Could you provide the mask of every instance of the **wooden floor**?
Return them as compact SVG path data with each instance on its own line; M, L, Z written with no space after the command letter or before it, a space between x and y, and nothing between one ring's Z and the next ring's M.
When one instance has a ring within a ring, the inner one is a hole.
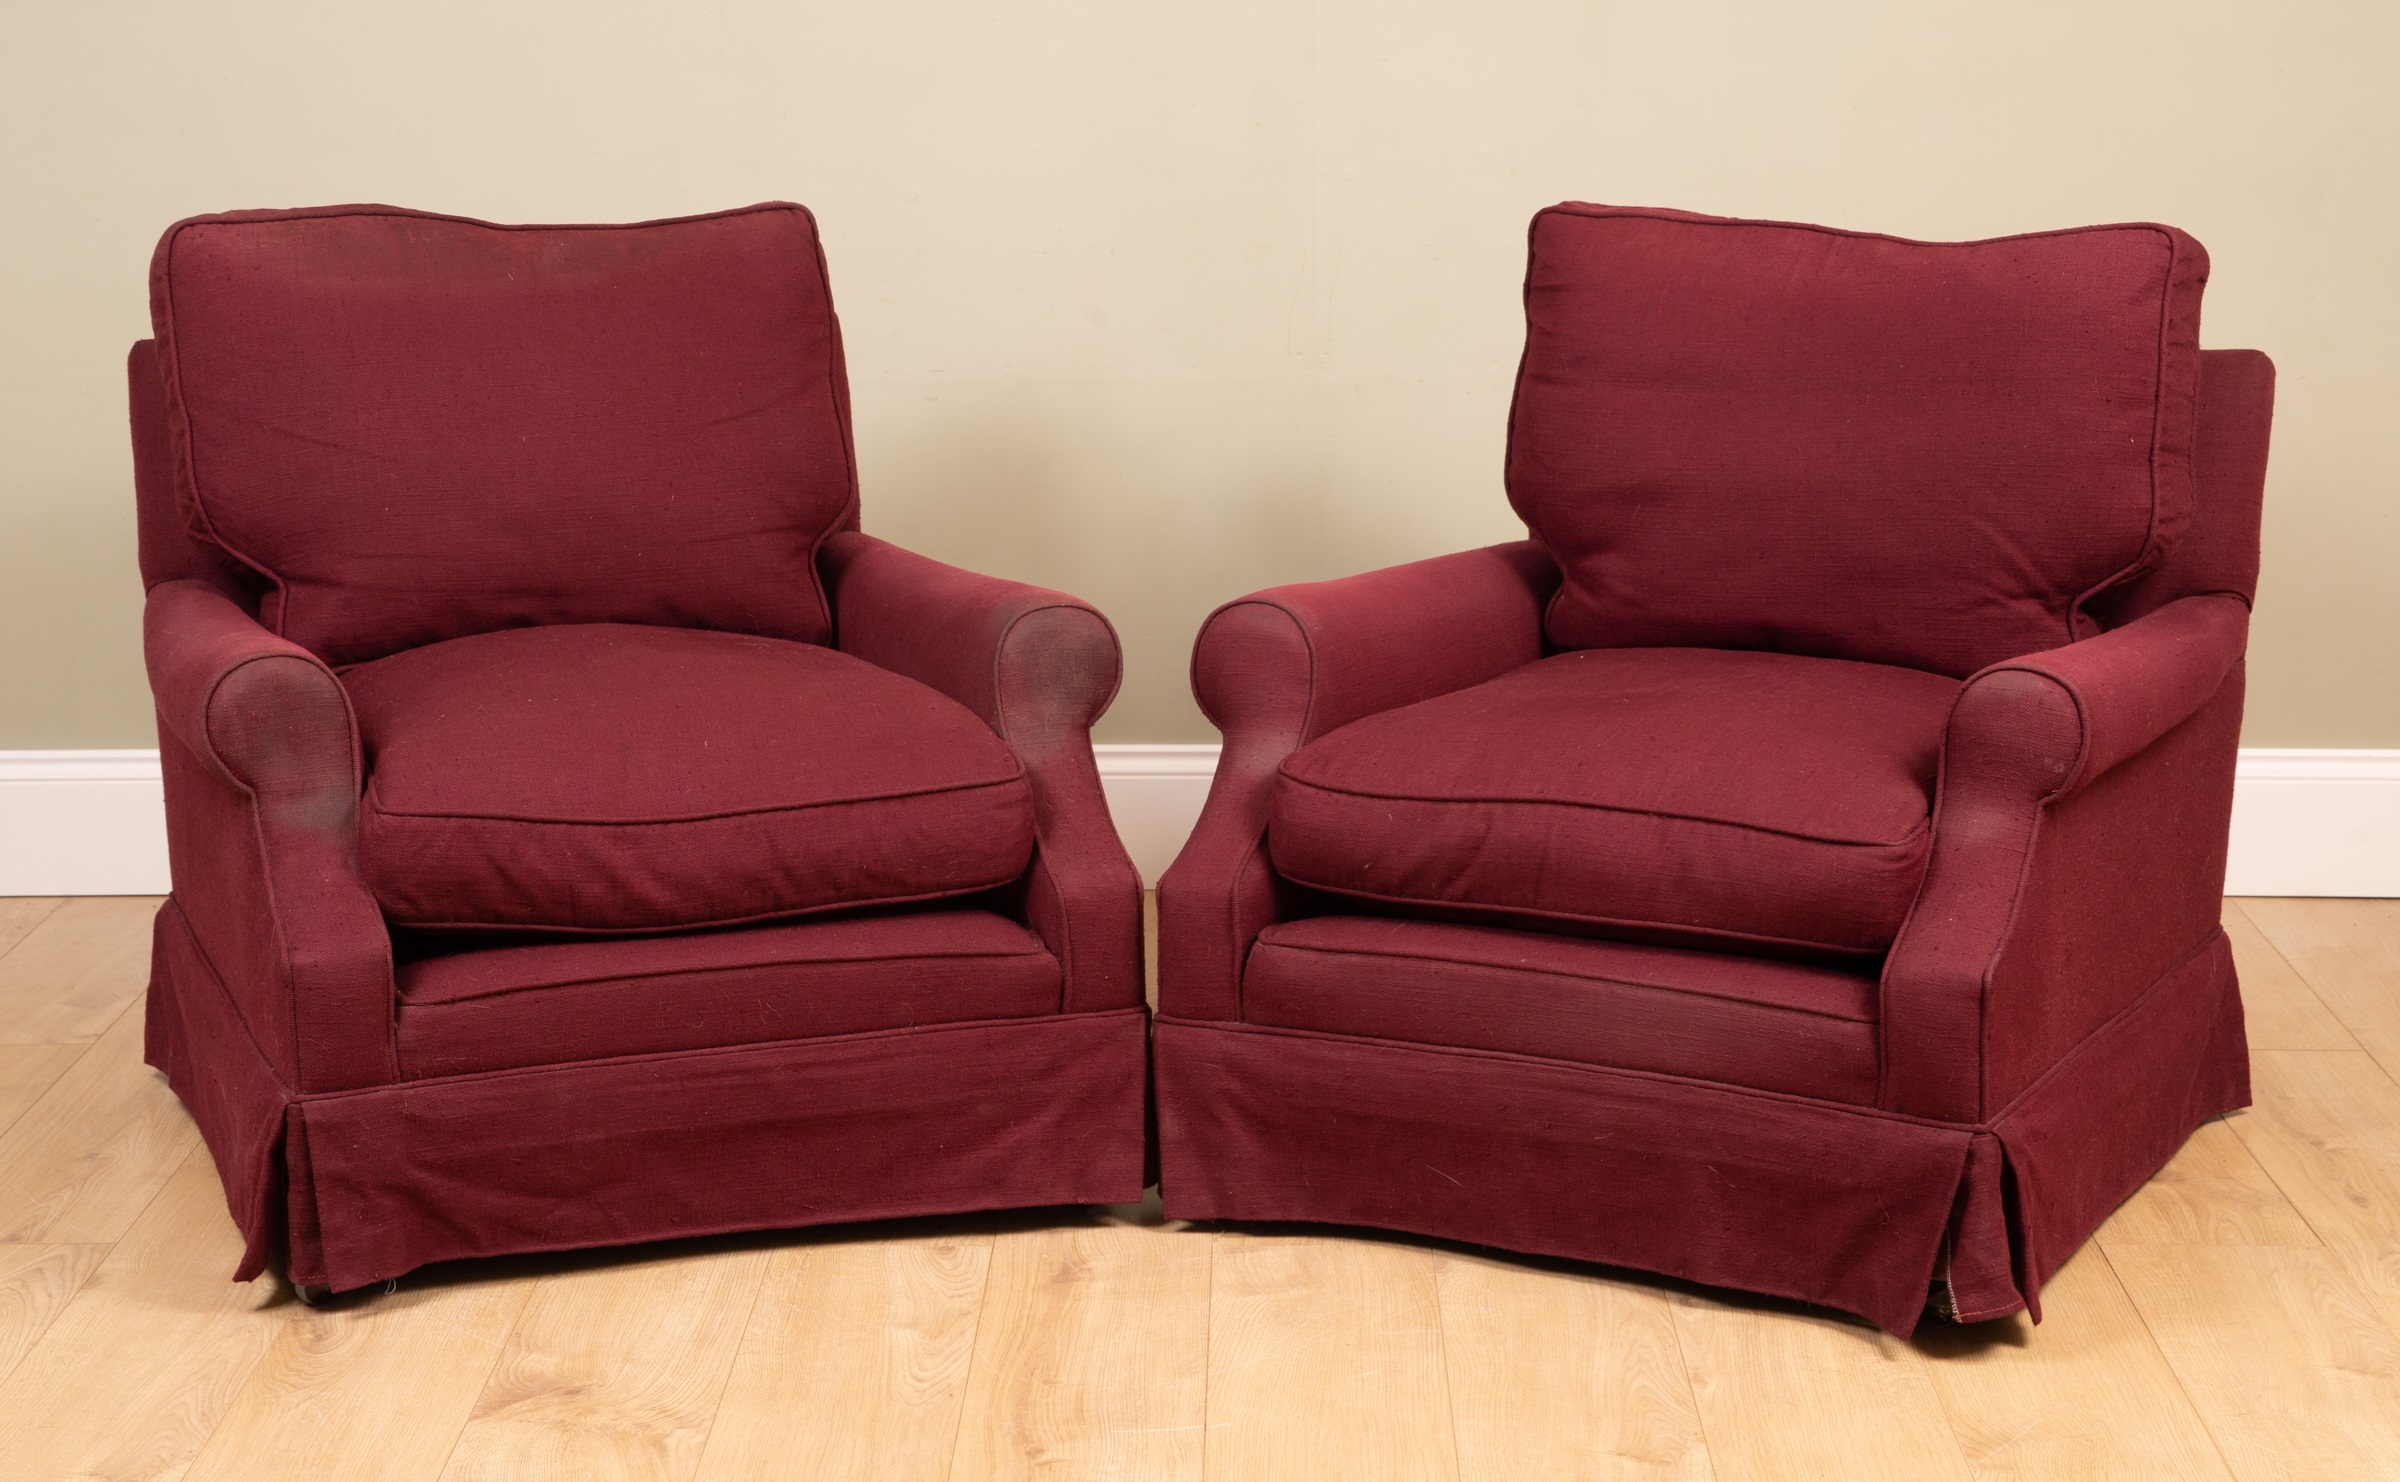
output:
M2227 904L2255 1045L2257 1107L2210 1126L2049 1285L2045 1325L1929 1326L1909 1345L1829 1314L1626 1275L1396 1238L1166 1226L1145 1208L932 1221L443 1267L327 1312L301 1308L275 1280L230 1284L239 1245L196 1131L138 1053L149 900L0 900L0 1479L556 1478L1508 1478L2400 1478L2400 902L2254 900Z

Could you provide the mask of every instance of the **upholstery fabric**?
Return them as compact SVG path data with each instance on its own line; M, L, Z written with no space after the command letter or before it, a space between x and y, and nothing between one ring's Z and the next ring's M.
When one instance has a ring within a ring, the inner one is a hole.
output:
M839 647L890 672L928 684L975 713L1007 743L1024 768L1032 795L1035 857L1021 884L1021 913L1063 967L1065 1012L1091 1011L1143 1003L1140 879L1110 819L1088 733L1117 691L1122 659L1114 630L1095 608L1063 594L963 571L859 533L846 531L827 540L822 567L835 604Z
M2275 369L2268 356L2253 350L2210 350L2202 352L2201 418L2195 444L2197 505L2194 522L2157 570L2097 598L2093 608L2111 628L2188 595L2227 595L2249 604L2254 595L2259 566L2261 505L2272 423Z
M450 638L525 624L613 621L722 629L822 642L830 622L812 559L820 540L852 516L855 494L840 343L813 219L798 205L771 203L734 212L625 226L514 227L372 205L202 216L169 227L153 259L150 291L183 513L193 532L268 582L264 626L339 664Z
M962 706L925 686L829 648L761 637L630 625L566 625L476 634L345 669L341 678L357 710L368 769L359 840L367 878L391 921L418 928L619 932L725 925L840 907L924 900L1002 887L1025 871L1033 844L1032 806L1022 767L1006 745Z
M1284 760L1270 806L1268 840L1276 871L1301 885L1409 908L1461 911L1647 940L1733 943L1761 949L1878 955L1894 938L1922 879L1942 724L1959 685L1923 671L1780 654L1669 648L1580 650L1540 660L1494 680L1365 718L1300 748Z
M154 916L151 973L144 1000L144 1059L163 1075L199 1130L214 1162L231 1215L246 1241L233 1280L246 1282L261 1273L285 1236L283 1141L287 1112L295 1093L290 1080L271 1065L203 950L175 895Z
M1989 1126L1955 1125L1807 1098L1520 1055L1171 1017L1171 1005L1154 1030L1163 1201L1169 1217L1367 1225L1636 1269L1807 1301L1854 1313L1905 1339L1921 1320L1940 1253L1962 1321L2039 1311L2041 1283L2206 1120L2249 1103L2247 1055L2229 948L2222 934L2141 992Z
M396 1074L391 953L385 924L362 878L357 844L360 765L355 722L341 684L317 657L267 632L218 587L179 579L154 587L145 606L145 654L159 721L170 869L180 910L227 984L257 1044L283 1081L305 1092L326 1092L388 1081Z
M1973 1133L1799 1098L1489 1052L1162 1018L1154 1029L1163 1201L1172 1218L1318 1221L1398 1229L1536 1254L1580 1258L1808 1301L1857 1313L1900 1335L1914 1329L1961 1180Z
M1269 865L1265 836L1268 802L1284 759L1300 745L1358 718L1498 677L1542 656L1541 611L1558 578L1550 559L1528 541L1435 558L1341 580L1274 588L1223 606L1207 619L1195 643L1191 665L1193 691L1205 715L1224 733L1224 743L1201 817L1157 888L1160 993L1196 1018L1239 1019L1241 965L1261 928L1300 909L1294 892Z
M777 924L723 932L542 942L446 953L399 966L398 1047L403 1078L415 1079L550 1064L831 1036L932 1024L1035 1017L1060 1010L1060 964L1024 926L988 911L935 911Z
M1535 217L1525 291L1528 335L1511 424L1507 477L1512 503L1565 571L1546 629L1557 646L1676 645L1766 649L1904 665L1955 676L2098 631L2090 600L2164 562L2193 516L2200 300L2209 265L2200 244L2172 228L2138 223L1962 243L1930 243L1802 225L1569 203Z
M808 213L778 205L630 227L513 228L371 206L196 218L169 231L153 264L154 341L127 357L148 668L157 704L174 891L157 917L144 1047L199 1126L246 1244L237 1280L279 1259L292 1282L348 1290L456 1258L941 1212L1136 1199L1150 1167L1138 879L1109 822L1088 738L1120 675L1115 632L1075 598L950 568L858 534L840 346Z
M2201 1122L2251 1104L2248 1046L2230 943L2221 930L2043 1072L1993 1123L2014 1188L2019 1296L2038 1314L2039 1289L2106 1218L2174 1155Z
M1471 552L1228 602L1203 625L1192 656L1194 691L1226 743L1202 818L1160 886L1159 1015L1153 1037L1162 1197L1168 1217L1362 1224L1665 1273L1840 1307L1905 1337L1928 1305L1970 1322L2041 1309L2041 1284L2205 1120L2248 1103L2247 1051L2229 944L2217 924L2274 382L2265 356L2213 350L2202 357L2193 526L2060 622L1991 652L1869 670L1929 683L1913 743L1845 708L1846 758L1914 756L1915 810L1933 793L1920 879L1867 999L1872 951L1845 963L1766 960L1759 940L1719 934L1709 952L1592 939L1616 927L1469 906L1344 895L1335 869L1477 879L1495 837L1461 829L1438 851L1397 807L1496 775L1571 776L1522 726L1473 726L1482 693L1577 662L1673 664L1675 646L1616 629L1590 650L1544 659L1543 607L1563 577L1540 544ZM1815 781L1771 685L1715 711L1687 773L1653 760L1682 748L1625 746L1630 707L1581 706L1572 734L1594 736L1591 776L1741 797L1729 777L1782 778L1762 799L1776 807L1856 806ZM1317 757L1445 781L1360 801L1353 837L1285 815ZM1726 650L1715 661L1829 675L1866 666ZM1998 631L1921 614L1912 630L1929 642ZM1784 531L1778 556L1797 570L1833 558ZM1779 1013L1820 1032L1771 1043L1760 1029ZM1865 588L1836 580L1815 593L1834 612ZM1830 1048L1865 1029L1872 1053ZM1555 890L1547 861L1522 878ZM1660 556L1670 582L1697 568ZM1475 912L1500 924L1426 920ZM1832 537L1850 510L1826 508Z
M1260 933L1242 980L1246 1023L1519 1054L1672 1075L1871 1106L1877 1093L1876 977L1868 971L1518 931L1335 914L1278 923Z
M236 570L222 553L194 542L176 500L173 444L169 429L169 414L154 340L143 340L131 346L127 366L129 413L136 495L137 557L145 591L171 580L195 580L236 595Z
M290 1163L324 1235L320 1248L294 1251L295 1272L317 1269L334 1289L353 1289L436 1261L507 1252L565 1249L724 1232L988 1209L1138 1200L1143 1183L1145 1015L1134 1010L922 1028L392 1086L295 1106L286 1123Z
M1932 853L1920 898L1885 964L1882 1020L1887 1047L1883 1106L1960 1121L1993 1116L2059 1053L2217 931L2241 699L2238 662L2246 640L2247 607L2231 597L2189 597L2097 638L1986 670L1965 687L1948 723Z
M329 1095L296 1095L271 1073L170 902L162 911L147 1012L148 1055L201 1125L249 1249L236 1280L253 1278L281 1245L291 1281L349 1291L446 1259L959 1211L1138 1199L1145 1169L1145 1016L1141 1009L923 1027L670 1055L653 1055L394 1084Z

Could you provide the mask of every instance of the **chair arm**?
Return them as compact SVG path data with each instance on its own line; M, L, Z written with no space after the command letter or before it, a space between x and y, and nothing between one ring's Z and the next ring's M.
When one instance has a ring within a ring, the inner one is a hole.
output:
M233 785L281 787L339 756L339 766L355 780L359 767L356 736L346 693L328 666L313 653L268 631L220 587L189 577L162 584L150 592L145 611L145 662L160 720L198 757Z
M838 532L821 547L821 569L833 604L838 649L943 692L980 716L1016 754L1030 779L1038 849L1026 883L1026 919L1063 964L1065 1011L1113 1008L1141 1003L1140 881L1109 817L1088 733L1114 697L1122 670L1115 631L1094 607L1061 593L961 570L857 532Z
M1240 967L1259 931L1284 915L1290 891L1274 877L1263 850L1269 792L1282 760L1310 740L1359 718L1496 678L1543 655L1543 608L1558 582L1557 568L1532 542L1517 542L1425 560L1337 580L1273 588L1226 604L1209 617L1196 640L1191 669L1194 693L1225 739L1212 785L1196 828L1159 884L1160 1011L1187 1018L1238 1020Z
M2094 639L1995 665L1970 678L1953 705L1945 740L1927 876L1883 970L1884 1107L1919 1115L1976 1123L1995 1115L2038 1071L2206 939L2217 925L2249 610L2237 597L2186 597Z
M2153 742L2199 709L2244 655L2249 609L2238 597L2209 595L2180 599L2111 632L2061 648L1997 664L1973 676L1953 711L1949 742L1954 747L1963 738L1980 748L2010 737L2074 737L2075 750L2051 795L2070 795ZM2010 677L2032 676L2033 684Z
M349 697L329 668L313 654L270 633L222 591L207 582L177 579L152 589L145 611L146 659L160 721L172 874L177 904L266 1057L288 1083L305 1092L349 1089L396 1080L393 978L388 930L358 868L357 835L362 763Z

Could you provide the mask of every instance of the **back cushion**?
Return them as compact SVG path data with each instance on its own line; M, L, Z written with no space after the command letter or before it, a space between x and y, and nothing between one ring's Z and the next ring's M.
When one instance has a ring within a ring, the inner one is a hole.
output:
M1525 297L1529 332L1512 414L1508 468L1511 502L1564 571L1546 626L1559 648L1678 645L1771 650L1897 664L1954 676L2098 631L2083 604L2161 562L2191 515L2204 249L2184 233L2156 225L2108 226L1968 243L1926 243L1808 226L1567 203L1535 217Z
M195 534L267 579L262 622L336 664L364 660L433 641L516 626L607 621L706 628L821 643L831 627L812 559L816 544L854 509L854 485L840 344L812 216L780 202L707 216L623 226L511 227L371 205L198 217L169 228L152 260L152 309L167 396L179 500Z

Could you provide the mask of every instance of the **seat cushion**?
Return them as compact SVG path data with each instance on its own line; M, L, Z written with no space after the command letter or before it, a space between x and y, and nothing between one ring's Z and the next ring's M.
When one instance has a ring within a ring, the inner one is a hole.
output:
M261 620L338 665L476 632L534 624L610 621L705 627L821 642L831 627L812 553L856 505L840 342L814 222L803 207L774 203L714 215L627 225L518 227L372 205L242 213L180 221L162 237L152 264L152 307L173 435L178 499L195 538L267 579Z
M1585 650L1549 657L1487 683L1356 721L1287 757L1270 797L1269 849L1278 872L1305 885L1427 913L1505 918L1623 938L1851 954L1881 953L1893 940L1923 877L1939 745L1957 682L1921 671L1783 654L1666 648Z
M1875 1102L1878 1070L1876 975L1865 970L1482 927L1358 916L1326 916L1279 923L1262 932L1244 967L1243 1018L1253 1023L1438 1045L1492 1050L1675 1075L1865 1105Z
M835 908L919 901L983 890L1015 880L1029 865L1034 830L1029 787L1014 755L972 712L929 687L824 647L708 631L613 625L523 628L451 640L344 670L368 761L359 833L365 878L392 922L422 928L631 933L750 922Z
M1569 203L1535 218L1525 293L1527 340L1512 413L1507 475L1511 501L1564 572L1546 624L1556 646L1679 645L1764 649L1906 665L1955 676L2098 631L2084 604L2162 561L2192 516L2204 250L2168 226L2118 225L1961 243L1923 242L1802 225Z
M613 1057L743 1045L925 1025L1036 1016L1058 1012L1063 984L1058 962L1026 927L987 911L942 910L799 922L673 936L545 942L457 952L402 963L398 970L398 1047L404 1076L418 1078Z

